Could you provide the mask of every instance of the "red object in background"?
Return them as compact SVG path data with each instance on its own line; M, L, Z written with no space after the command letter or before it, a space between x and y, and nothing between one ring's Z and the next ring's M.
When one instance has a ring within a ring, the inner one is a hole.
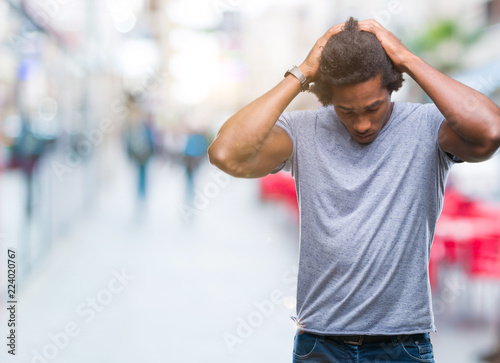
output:
M466 197L454 188L447 188L445 195L443 210L437 224L429 266L431 285L435 287L438 280L438 265L442 264L455 265L462 267L469 277L484 277L500 279L500 205L473 200ZM294 180L289 173L280 172L268 175L260 179L260 196L262 200L283 201L298 217L298 207Z
M297 198L295 184L294 180L289 173L279 172L275 174L271 174L259 179L260 185L260 196L261 200L267 200L280 202L284 203L287 207L296 217L297 223L299 220L299 214Z
M453 187L446 190L442 214L438 221L431 256L430 268L431 278L431 283L434 287L437 282L437 265L442 264L460 266L470 279L479 277L486 278L500 279L500 205L469 199Z
M492 237L490 238L476 238L471 243L471 259L469 267L469 274L475 277L481 277L500 278L500 245L498 237Z

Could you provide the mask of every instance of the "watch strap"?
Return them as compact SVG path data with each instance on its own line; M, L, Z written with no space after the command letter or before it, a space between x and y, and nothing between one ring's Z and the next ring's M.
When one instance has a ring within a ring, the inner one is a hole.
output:
M289 69L288 69L284 76L285 77L289 75L287 74L291 74L297 78L300 82L302 87L302 91L305 91L309 89L309 82L302 72L301 72L297 66L293 66Z

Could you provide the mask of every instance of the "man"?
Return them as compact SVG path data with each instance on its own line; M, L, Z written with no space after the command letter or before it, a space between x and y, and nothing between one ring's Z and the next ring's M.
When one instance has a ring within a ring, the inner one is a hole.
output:
M484 95L440 73L413 54L391 33L374 20L358 21L351 18L344 24L337 24L318 40L303 63L289 71L277 86L239 111L224 124L209 149L209 157L213 164L233 176L249 178L260 177L283 168L291 171L296 183L301 219L300 259L297 292L297 333L295 337L294 362L365 362L406 361L433 362L432 347L428 333L435 330L432 309L428 270L429 255L437 220L442 208L446 180L451 166L458 161L478 162L490 158L500 146L500 109ZM391 93L402 85L402 71L412 77L435 103L427 105L391 102ZM317 110L283 113L288 104L307 86L307 82L315 82L312 90L325 106Z

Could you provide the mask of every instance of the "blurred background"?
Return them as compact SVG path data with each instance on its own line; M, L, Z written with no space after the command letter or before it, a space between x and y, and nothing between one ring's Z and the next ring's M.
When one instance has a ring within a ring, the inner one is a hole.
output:
M0 1L0 152L1 336L7 338L7 249L16 250L17 324L16 356L10 356L2 343L1 362L291 362L295 324L289 317L294 314L298 250L298 218L293 179L285 172L255 180L241 180L226 176L208 163L206 150L220 126L230 115L278 83L289 66L301 63L315 42L331 25L344 21L351 15L359 19L374 18L401 38L409 48L433 66L500 102L500 0L349 1L345 0L4 0ZM437 362L478 362L500 349L500 164L497 156L484 163L455 165L450 176L443 214L438 225L430 267L438 332L432 335ZM411 79L393 98L399 101L426 102L430 101ZM314 95L299 94L288 110L320 107Z

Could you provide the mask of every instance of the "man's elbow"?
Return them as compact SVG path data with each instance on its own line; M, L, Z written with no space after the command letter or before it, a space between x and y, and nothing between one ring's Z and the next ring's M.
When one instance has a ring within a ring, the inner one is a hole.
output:
M498 126L493 129L491 129L489 134L488 137L488 141L486 151L484 156L488 159L492 157L492 156L496 154L500 147L500 116Z
M499 117L499 123L495 130L492 130L491 134L490 139L492 146L492 147L495 151L499 149L500 147L500 115Z
M212 143L209 147L207 151L208 157L211 164L224 171L225 167L225 165L227 162L227 152L225 152L223 148L218 147Z
M489 149L485 156L485 159L483 160L487 160L491 158L497 154L500 148L500 137L494 139L492 139L490 148Z
M224 148L217 146L212 143L208 148L208 152L209 162L214 166L226 173L232 176L237 177L244 177L241 172L239 164L233 157L232 159L230 152Z
M500 129L499 132L494 132L492 131L484 141L481 147L477 148L474 153L475 154L471 161L472 162L480 162L488 160L494 156L498 151L500 147ZM464 161L469 161L468 159Z
M481 132L481 140L473 143L469 141L464 142L469 145L468 150L463 157L458 156L463 160L469 162L480 162L488 160L498 153L497 152L500 148L500 114L492 118L493 121L488 125L488 127Z

